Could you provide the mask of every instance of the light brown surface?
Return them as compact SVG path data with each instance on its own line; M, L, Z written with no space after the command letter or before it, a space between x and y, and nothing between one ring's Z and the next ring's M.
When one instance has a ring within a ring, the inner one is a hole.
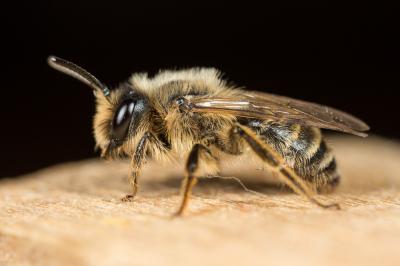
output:
M323 210L311 204L306 200L284 189L274 186L263 175L269 174L250 166L251 172L237 162L230 165L226 174L240 177L248 187L266 194L262 197L245 191L233 180L203 180L197 187L187 215L181 219L171 219L170 215L176 210L180 198L177 194L181 175L179 169L153 164L147 166L140 181L140 191L134 203L123 203L118 200L129 190L125 178L127 167L126 163L110 163L94 160L59 165L28 175L20 180L0 181L0 265L400 265L400 145L394 142L373 138L364 139L350 137L332 140L343 175L343 181L338 192L320 197L327 201L339 201L343 207L341 211Z

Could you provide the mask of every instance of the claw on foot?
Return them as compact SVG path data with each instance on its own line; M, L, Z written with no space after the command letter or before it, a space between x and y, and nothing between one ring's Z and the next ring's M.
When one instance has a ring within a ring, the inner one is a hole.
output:
M133 202L134 198L134 195L132 194L128 194L122 198L121 201L124 202Z
M341 207L338 203L335 203L326 205L325 206L324 208L331 209L341 210Z
M341 210L341 208L339 204L338 203L326 204L321 203L318 201L314 200L313 202L322 208L327 209L332 209Z
M173 219L175 218L179 218L183 217L183 212L177 211L175 212L171 215L172 220Z

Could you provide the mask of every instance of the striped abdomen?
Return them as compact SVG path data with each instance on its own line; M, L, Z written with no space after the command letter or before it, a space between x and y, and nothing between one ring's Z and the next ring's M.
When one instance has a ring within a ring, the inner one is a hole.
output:
M284 124L266 121L249 120L243 124L255 130L262 138L285 158L287 164L295 170L295 172L308 181L316 185L316 188L321 189L334 187L339 183L340 177L337 171L336 161L331 150L323 139L320 129L312 127L308 127L297 124Z

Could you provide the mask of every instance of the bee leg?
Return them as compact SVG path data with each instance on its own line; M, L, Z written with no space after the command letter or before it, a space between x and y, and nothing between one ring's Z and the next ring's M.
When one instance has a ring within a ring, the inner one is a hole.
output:
M284 159L272 148L258 137L255 132L248 128L238 124L232 130L233 135L238 135L246 141L253 150L261 159L272 167L272 169L280 173L279 177L280 176L287 185L291 188L297 193L306 197L312 202L317 205L323 208L333 208L340 209L340 205L336 203L331 204L327 204L323 203L314 197L315 193L307 182L300 177L294 170L287 166Z
M142 166L143 165L146 153L146 149L149 138L152 136L151 133L146 132L144 135L140 140L138 144L134 154L131 161L129 173L128 178L128 180L132 188L132 193L128 194L120 200L126 202L134 201L133 200L138 190L137 180Z
M182 181L181 186L182 201L178 210L173 216L181 216L185 210L188 204L190 197L192 189L195 185L197 183L197 179L195 175L199 165L199 159L201 152L205 152L212 156L210 150L202 144L195 144L192 149L187 160L186 165L186 175L184 180Z

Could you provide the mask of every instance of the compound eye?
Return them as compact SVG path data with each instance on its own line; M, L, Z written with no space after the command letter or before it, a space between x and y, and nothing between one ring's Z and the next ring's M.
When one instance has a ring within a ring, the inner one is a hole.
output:
M124 140L128 132L135 106L135 101L131 99L130 99L121 103L113 118L112 131L113 138L117 140Z

